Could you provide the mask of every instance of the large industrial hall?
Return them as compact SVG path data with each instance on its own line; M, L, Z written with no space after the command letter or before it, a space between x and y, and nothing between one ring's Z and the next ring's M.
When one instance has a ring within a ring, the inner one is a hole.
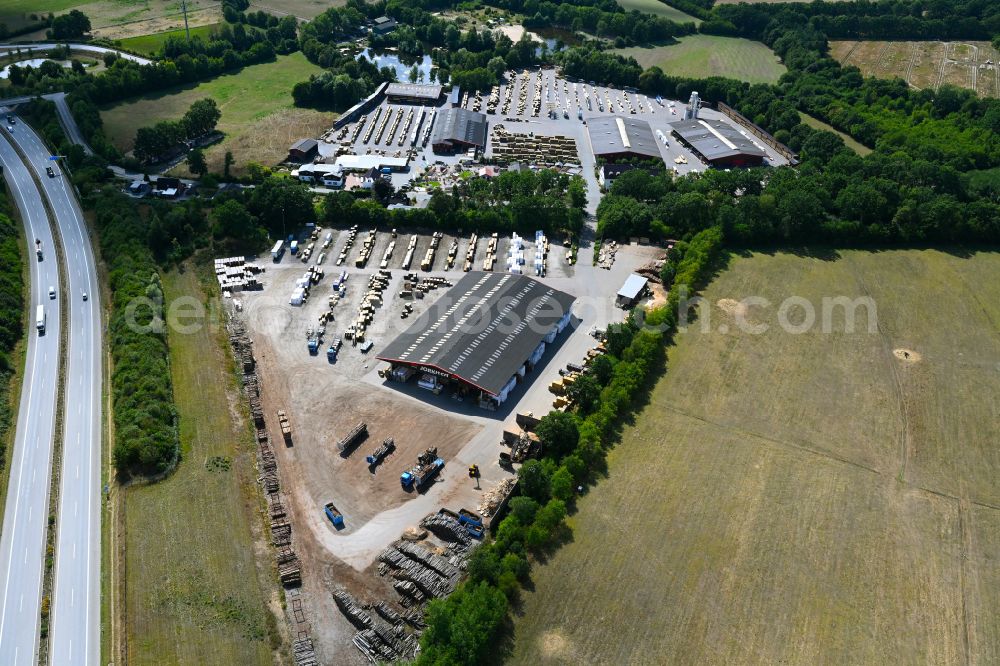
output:
M471 272L466 275L431 307L428 312L394 340L377 357L390 363L389 379L405 382L417 374L420 387L437 392L450 384L458 393L476 396L483 407L494 408L504 402L520 380L540 361L546 349L569 324L574 297L526 276L512 274Z

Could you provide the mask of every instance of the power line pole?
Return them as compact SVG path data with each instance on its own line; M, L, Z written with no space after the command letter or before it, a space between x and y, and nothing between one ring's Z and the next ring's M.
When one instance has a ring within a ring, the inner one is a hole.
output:
M182 10L184 18L186 37L189 43L190 41L190 32L188 24L188 20L186 6L186 0L182 0Z

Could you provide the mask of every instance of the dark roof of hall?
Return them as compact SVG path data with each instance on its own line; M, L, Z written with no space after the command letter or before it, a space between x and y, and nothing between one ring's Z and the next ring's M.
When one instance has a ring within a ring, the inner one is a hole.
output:
M405 331L390 343L377 357L382 360L431 367L455 376L491 394L497 395L572 305L574 297L526 276L507 273L469 272Z

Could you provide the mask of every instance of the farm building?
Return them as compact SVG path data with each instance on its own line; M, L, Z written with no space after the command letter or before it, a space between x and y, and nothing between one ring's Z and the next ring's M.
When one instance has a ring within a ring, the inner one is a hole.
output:
M389 84L385 91L386 97L390 103L405 104L436 104L442 96L442 86L435 84L416 84L395 82Z
M386 16L381 16L373 20L372 29L376 34L386 34L396 28L398 24L395 20Z
M310 164L291 171L291 176L303 182L310 183L321 183L326 186L338 188L343 186L345 176L343 167L336 164Z
M311 161L318 154L318 143L315 139L307 138L296 141L289 149L288 156L288 161L303 163Z
M758 166L764 163L766 153L747 136L725 121L699 118L671 124L671 134L697 155L708 165L721 168Z
M421 388L438 391L445 386L452 386L458 392L478 397L480 406L493 408L505 401L518 382L540 361L546 349L570 323L570 310L575 298L526 276L504 273L470 272L436 302L427 313L389 344L377 357L390 364L388 379L405 381L416 375Z
M460 108L447 108L439 112L434 126L431 141L433 152L449 154L470 149L484 149L486 141L487 122L485 114L475 112Z
M588 132L595 157L610 161L623 160L646 160L650 159L663 160L649 123L641 120L612 116L588 119Z

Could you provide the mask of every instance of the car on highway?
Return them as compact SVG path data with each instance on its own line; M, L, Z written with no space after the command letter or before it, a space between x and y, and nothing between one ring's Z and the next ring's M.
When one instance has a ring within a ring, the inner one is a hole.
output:
M6 119L9 125L12 125L16 123L16 118L12 115L7 115Z
M49 298L51 299L55 299L56 297L56 292L54 286L50 286L48 292Z
M83 301L87 301L88 300L88 296L86 291L82 292L82 297Z
M13 132L14 130L13 126L10 124L7 125L7 129L9 132Z
M52 167L46 167L46 172L49 178L55 178L56 175Z

